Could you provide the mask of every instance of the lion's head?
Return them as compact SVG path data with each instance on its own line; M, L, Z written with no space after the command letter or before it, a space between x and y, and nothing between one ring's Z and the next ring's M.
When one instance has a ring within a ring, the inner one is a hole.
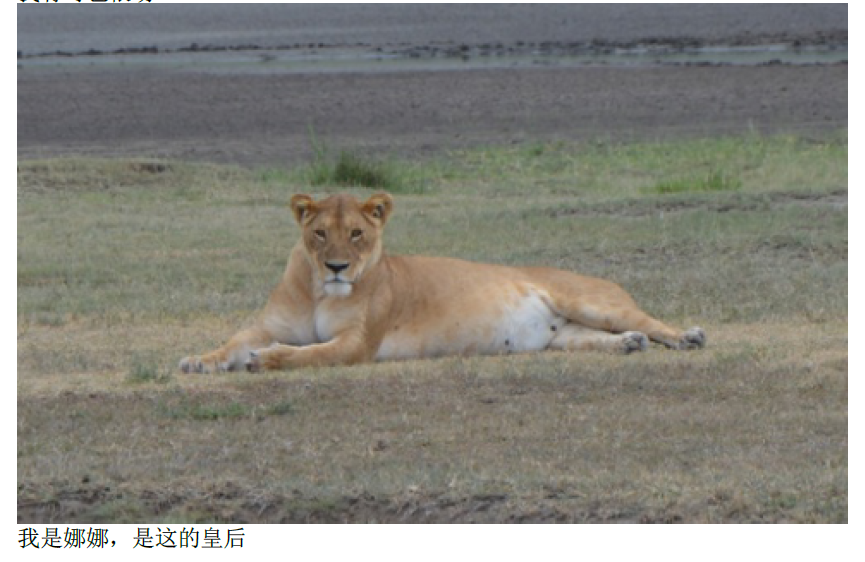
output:
M380 258L382 251L382 231L393 206L393 198L385 193L378 193L362 203L350 195L335 195L320 201L314 201L309 195L301 194L292 197L290 205L296 219L302 229L302 240L314 272L314 282L320 283L325 294L332 296L348 296L362 277Z

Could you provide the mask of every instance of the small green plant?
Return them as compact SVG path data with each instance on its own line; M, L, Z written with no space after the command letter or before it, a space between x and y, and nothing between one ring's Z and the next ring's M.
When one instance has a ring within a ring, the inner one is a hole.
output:
M383 163L365 159L351 152L342 151L337 159L332 171L332 180L334 184L345 186L361 186L371 188L382 189L396 186L397 182L392 171Z
M341 151L337 157L333 159L321 154L317 153L307 175L307 181L314 186L358 187L388 191L392 193L423 193L425 189L423 179L408 169L398 164L362 156L350 151Z
M165 383L171 380L172 376L171 372L161 368L156 361L139 357L135 357L132 361L126 378L130 382L139 384L148 382Z
M334 157L327 144L317 138L313 128L310 128L310 142L313 153L313 160L304 179L313 186L322 187L334 186L343 187L358 187L388 191L392 193L411 193L418 194L426 191L424 179L415 171L404 165L363 156L351 150L342 150Z

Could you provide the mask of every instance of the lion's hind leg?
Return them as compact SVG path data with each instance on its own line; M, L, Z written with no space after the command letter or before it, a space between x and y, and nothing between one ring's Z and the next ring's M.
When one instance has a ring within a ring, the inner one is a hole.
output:
M569 318L578 323L602 330L618 333L629 331L638 331L646 334L650 340L660 343L671 349L680 350L688 350L704 348L706 341L705 332L697 326L684 331L672 327L650 316L635 306L618 306L602 307L595 305L583 305L575 319Z
M706 333L698 326L685 331L674 328L650 316L641 310L627 293L616 284L600 280L593 280L576 287L577 291L562 285L556 286L550 295L550 304L556 312L567 319L570 323L614 334L622 334L628 332L639 332L646 335L651 340L662 344L669 348L680 350L700 349L706 345Z
M636 351L643 351L648 348L649 340L645 334L635 331L628 331L617 334L569 323L558 329L557 334L549 344L549 348L555 350L578 351L603 351L627 354Z
M574 316L566 316L573 322L601 330L616 333L621 333L633 331L644 333L651 340L662 344L671 349L680 350L691 350L705 348L706 338L705 331L697 326L684 331L672 327L650 316L635 306L615 306L603 307L596 305L582 305Z
M687 350L704 348L706 344L706 338L705 331L699 327L692 327L685 331L681 339L678 343L677 349Z

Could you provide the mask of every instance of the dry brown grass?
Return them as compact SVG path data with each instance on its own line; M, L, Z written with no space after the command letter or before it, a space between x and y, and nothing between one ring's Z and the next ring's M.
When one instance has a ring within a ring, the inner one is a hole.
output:
M176 377L165 383L131 381L122 373L58 374L22 379L18 385L19 441L19 518L30 521L164 521L215 520L252 522L365 520L388 521L845 521L847 490L847 370L846 325L834 322L815 334L811 328L781 324L729 325L715 328L710 352L681 354L656 349L640 356L549 354L486 358L456 358L254 376ZM110 346L112 338L70 334L83 348ZM189 336L180 325L160 335L168 341ZM140 330L120 337L146 337Z
M277 184L244 170L174 164L161 170L100 161L23 164L19 173L18 341L18 521L29 522L539 521L842 522L847 520L847 236L846 171L829 155L839 148L803 144L797 158L807 184L771 190L745 180L738 191L651 196L630 185L635 161L620 184L610 166L611 193L563 193L563 171L554 165L554 178L536 161L545 151L513 154L530 170L510 183L490 183L491 169L468 166L479 155L454 156L455 178L432 174L432 195L401 197L387 236L392 251L444 254L511 263L547 263L614 278L633 291L645 308L675 324L703 324L711 341L703 352L676 353L657 348L632 356L554 353L486 358L450 358L260 375L182 376L173 370L180 356L215 345L250 319L279 274L294 231L283 202L298 186ZM815 186L810 157L832 172Z

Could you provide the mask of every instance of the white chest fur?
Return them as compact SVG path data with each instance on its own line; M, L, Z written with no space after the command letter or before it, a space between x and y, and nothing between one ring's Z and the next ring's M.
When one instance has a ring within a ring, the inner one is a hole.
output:
M347 310L344 306L344 300L340 297L331 297L325 299L316 307L313 319L316 338L319 343L324 343L332 340L335 336L345 325L352 315L352 310Z

